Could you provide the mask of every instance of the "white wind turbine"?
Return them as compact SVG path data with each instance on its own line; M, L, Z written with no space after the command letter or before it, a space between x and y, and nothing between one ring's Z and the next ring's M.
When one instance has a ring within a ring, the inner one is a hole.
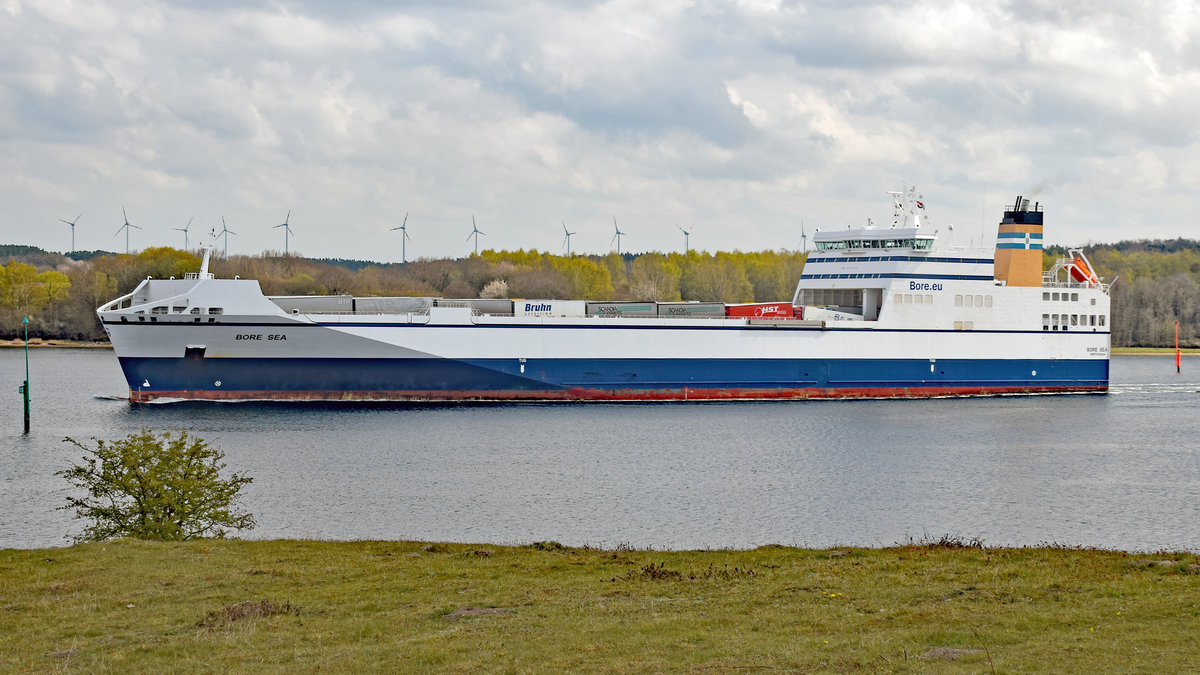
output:
M562 225L565 235L564 239L564 243L566 247L567 255L569 257L571 256L570 241L570 237L578 233L568 231L565 225L565 220Z
M393 228L389 231L401 230L402 234L402 264L406 263L406 241L411 239L406 230L406 224L408 215L407 211L401 226Z
M59 219L60 221L70 225L71 229L71 252L75 252L75 228L77 221L82 217L82 211L74 221L68 221L64 219Z
M472 216L472 222L473 228L472 233L468 235L467 240L470 240L473 236L475 239L475 254L478 254L478 238L480 234L486 236L486 234L478 229L473 214Z
M216 234L219 236L224 236L224 240L223 257L227 257L228 243L228 236L231 234L236 235L237 233L228 229L225 220L224 216L222 216L222 223L223 227L221 232Z
M691 233L695 226L693 225L687 228L677 225L677 227L683 234L685 238L685 253L689 252L689 238Z
M129 223L126 212L124 207L122 207L123 215L125 222L117 231L114 235L115 236L119 235L122 229L125 230L126 236L126 254L129 254L130 247L129 246L129 232L130 228L137 229L143 229L139 226L136 226Z
M614 218L614 227L615 233L613 238L610 242L610 246L613 241L617 242L616 243L617 254L620 255L621 253L621 248L620 237L627 234L620 231L615 217Z
M189 247L188 232L193 219L190 218L187 224L182 228L171 228L174 230L183 232L185 237L185 249L183 250L188 250Z
M284 223L274 226L273 230L282 227L285 231L285 256L287 256L289 252L289 236L292 234L289 223L290 219L290 209L289 209Z

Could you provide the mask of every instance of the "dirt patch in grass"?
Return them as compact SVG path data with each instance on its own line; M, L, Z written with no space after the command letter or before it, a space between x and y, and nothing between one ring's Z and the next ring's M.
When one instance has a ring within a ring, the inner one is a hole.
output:
M467 617L488 616L508 614L513 611L508 608L492 608L464 607L455 610L445 615L446 620L458 620Z
M210 611L198 625L202 627L214 628L231 624L241 620L263 618L276 615L300 615L300 607L292 607L291 602L280 605L267 600L260 601L246 601L227 606L218 611Z
M624 580L633 581L674 581L683 579L683 574L677 570L665 569L665 562L661 562L657 565L651 562L637 570L632 570L622 577Z
M964 649L945 647L934 647L919 656L923 660L931 660L954 661L961 657L985 653L980 649Z
M620 578L627 581L659 581L706 580L710 579L729 580L748 578L755 576L754 570L748 567L723 565L719 567L710 564L707 568L700 570L693 570L686 573L680 571L665 568L665 562L661 562L657 565L650 563L637 570L632 570Z

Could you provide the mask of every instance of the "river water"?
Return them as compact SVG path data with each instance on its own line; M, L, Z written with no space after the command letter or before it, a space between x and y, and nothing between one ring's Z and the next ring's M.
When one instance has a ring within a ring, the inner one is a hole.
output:
M988 546L1056 544L1131 550L1200 550L1200 357L1186 357L1178 375L1172 357L1115 357L1110 395L892 401L456 405L452 406L213 403L133 406L110 398L128 393L111 350L32 349L32 432L23 435L19 385L24 376L23 350L0 349L0 436L0 548L60 546L83 527L60 507L68 494L65 481L54 474L82 456L63 437L116 439L138 429L186 429L222 447L229 468L253 476L242 502L259 523L245 538L406 539L512 544L555 539L563 544L671 549L750 547L772 543L816 547L847 545L886 546L912 538L982 538Z

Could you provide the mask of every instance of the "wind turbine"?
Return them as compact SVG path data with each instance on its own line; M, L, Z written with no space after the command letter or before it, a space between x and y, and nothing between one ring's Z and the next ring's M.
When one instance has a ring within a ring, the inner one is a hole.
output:
M475 220L472 214L472 219L473 229L472 233L468 235L467 240L471 240L471 237L475 237L475 253L478 254L478 235L486 235L486 233L479 231L476 225Z
M684 228L681 226L677 225L677 227L683 234L685 238L685 253L687 253L689 249L689 239L691 231L694 229L694 225L688 228Z
M609 242L616 241L617 253L619 256L621 253L620 236L627 234L620 231L617 225L616 218L614 216L614 227L615 233L613 239Z
M60 221L65 223L71 226L71 252L74 252L75 248L75 228L77 220L83 216L81 212L74 221L68 221L63 219L59 219Z
M807 253L807 235L805 231L804 225L802 219L801 227L802 253Z
M190 218L187 224L182 228L172 228L173 230L178 231L182 231L185 236L185 250L187 250L189 246L188 235L188 230L193 219Z
M238 233L228 230L225 220L224 216L222 216L222 222L223 228L221 232L216 234L217 237L223 235L225 239L224 240L223 257L227 257L228 235L232 234L235 235Z
M125 220L124 224L120 227L114 235L115 236L119 235L122 229L124 229L126 234L126 254L129 254L129 228L142 229L140 226L136 226L129 223L124 207L122 207L123 215Z
M274 226L273 229L276 229L282 227L285 229L285 256L288 256L289 244L289 236L291 232L289 223L290 219L290 209L289 209L285 218L285 223Z
M409 214L407 211L401 226L393 228L388 231L393 231L400 230L402 233L402 264L406 263L406 249L405 242L412 238L407 234L406 227L407 218Z
M570 237L578 232L572 232L568 231L565 225L565 221L562 224L565 233L564 242L566 246L567 254L568 258L571 256L570 247Z

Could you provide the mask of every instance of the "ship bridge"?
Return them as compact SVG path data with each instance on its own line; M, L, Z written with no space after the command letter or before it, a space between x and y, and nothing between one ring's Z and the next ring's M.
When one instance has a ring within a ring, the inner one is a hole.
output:
M994 261L991 251L954 248L939 245L938 232L926 222L924 203L911 188L909 193L893 192L894 210L891 227L877 228L871 221L863 228L821 232L814 234L816 251L809 254L793 300L795 305L833 310L853 319L877 320L887 292L905 279L918 284L939 283L950 280L993 281Z

